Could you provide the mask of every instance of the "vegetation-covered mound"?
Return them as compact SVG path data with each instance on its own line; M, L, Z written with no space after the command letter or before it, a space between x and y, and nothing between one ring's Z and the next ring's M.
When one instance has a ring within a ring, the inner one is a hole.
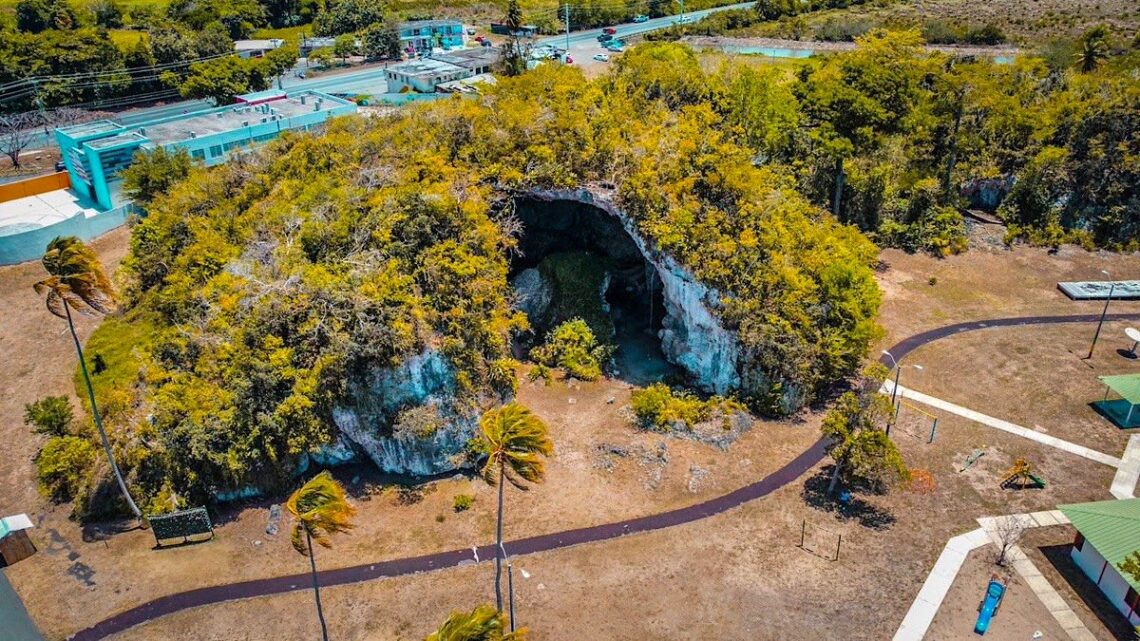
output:
M877 254L871 242L800 197L784 171L753 166L754 152L742 144L741 128L762 126L730 108L750 95L755 85L725 82L723 104L689 88L705 78L690 50L669 45L632 50L612 76L589 82L574 69L545 68L503 82L482 100L449 99L381 119L350 118L332 122L323 136L289 135L260 152L211 170L198 170L149 205L149 215L135 228L127 264L126 320L107 327L149 323L154 330L127 355L108 360L109 372L138 371L115 386L134 399L113 417L132 483L158 507L172 506L170 491L182 498L245 486L278 487L294 473L297 459L334 438L331 409L348 400L353 383L375 370L397 366L428 348L442 352L456 372L455 403L475 405L493 395L510 393L515 382L507 341L528 322L508 304L507 259L516 226L497 205L516 191L612 182L620 202L647 241L673 257L723 296L717 314L739 336L750 386L743 394L756 408L774 410L787 385L805 391L804 398L855 369L878 329L874 321L880 297L869 266Z

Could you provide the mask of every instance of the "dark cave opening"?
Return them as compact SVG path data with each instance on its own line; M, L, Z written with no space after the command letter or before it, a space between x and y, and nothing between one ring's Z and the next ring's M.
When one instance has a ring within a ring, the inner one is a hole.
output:
M518 253L511 259L510 278L533 325L533 332L516 343L516 355L523 356L557 324L575 316L584 317L593 327L612 322L610 341L616 346L610 373L637 386L680 377L680 370L667 360L658 337L663 324L665 305L662 283L655 267L645 258L619 220L598 207L569 200L546 201L537 199L517 198L514 203L516 216L522 225ZM538 287L549 291L549 302L534 293ZM590 316L605 316L591 322ZM591 288L600 281L597 291Z

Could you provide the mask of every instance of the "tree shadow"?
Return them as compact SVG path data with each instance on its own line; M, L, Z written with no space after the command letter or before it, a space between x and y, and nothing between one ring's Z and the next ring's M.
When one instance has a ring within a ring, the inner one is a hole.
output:
M1135 628L1128 624L1123 615L1112 605L1095 584L1075 563L1070 555L1072 544L1065 544L1041 546L1037 548L1089 609L1117 641L1140 641Z
M837 488L835 496L828 496L827 490L834 465L828 465L804 482L802 494L805 503L818 510L834 514L836 518L842 521L857 521L861 526L875 530L889 529L897 520L891 513L875 505L852 493L849 501L845 504L839 501L838 497L844 488L854 492L882 494L869 485L859 483L842 485Z

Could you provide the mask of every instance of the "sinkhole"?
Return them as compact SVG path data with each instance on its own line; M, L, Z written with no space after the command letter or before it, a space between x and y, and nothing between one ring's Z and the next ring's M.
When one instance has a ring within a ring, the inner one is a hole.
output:
M530 318L533 332L519 338L515 345L516 357L526 357L530 349L541 342L552 328L569 319L581 318L589 324L599 341L616 346L609 373L636 386L681 377L681 370L667 360L658 337L666 314L662 283L655 267L643 254L619 220L604 210L589 204L568 200L545 200L517 198L514 203L516 216L521 224L519 251L511 258L510 279L521 308Z

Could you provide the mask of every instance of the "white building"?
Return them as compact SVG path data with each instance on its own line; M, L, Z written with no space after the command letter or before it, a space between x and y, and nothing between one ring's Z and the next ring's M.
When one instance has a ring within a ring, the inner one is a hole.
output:
M234 42L234 50L241 58L260 58L270 51L274 50L280 47L284 44L284 40L280 39L253 39L249 40L238 40Z
M1071 558L1095 584L1115 608L1134 626L1140 625L1140 578L1125 574L1118 566L1131 554L1140 550L1140 498L1058 506L1059 510L1068 517L1078 532L1071 551Z

